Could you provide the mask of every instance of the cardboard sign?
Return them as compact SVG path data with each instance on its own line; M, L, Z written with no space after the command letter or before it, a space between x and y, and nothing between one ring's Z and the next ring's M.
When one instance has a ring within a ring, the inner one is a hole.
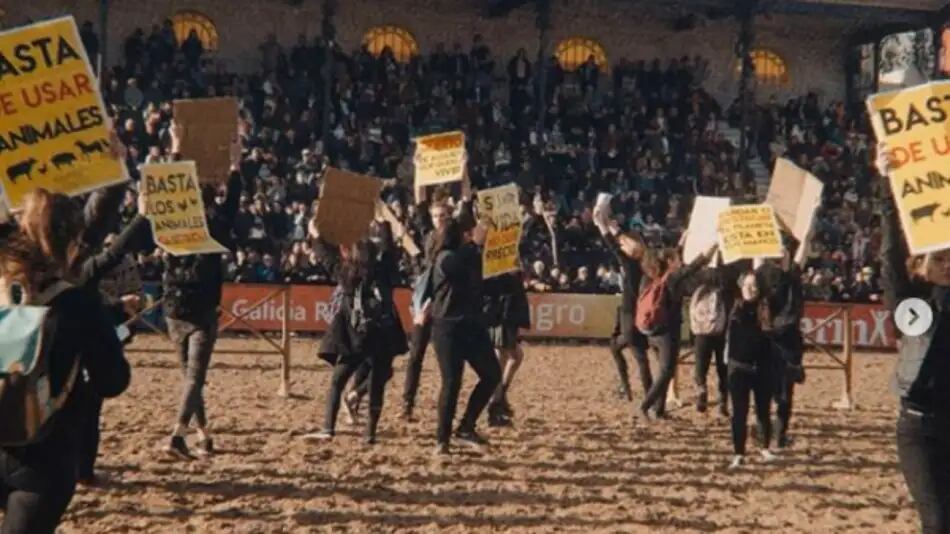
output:
M83 45L72 17L63 17L0 33L0 119L0 183L9 207L14 210L21 209L24 195L38 188L71 195L79 194L128 180L124 164L113 156L105 107Z
M894 92L876 94L868 98L867 105L878 141L886 143L892 167L889 179L892 191L900 216L908 246L912 254L921 254L950 248L950 151L950 82L943 81Z
M483 250L483 278L489 278L520 270L519 245L521 240L522 226L518 189L513 183L478 192L479 214L489 219L491 223Z
M316 216L316 225L321 237L328 242L335 245L347 245L355 243L368 234L369 226L376 214L376 203L379 196L382 184L379 179L333 168L328 168L325 174Z
M780 223L784 225L795 238L801 242L805 241L816 212L821 203L823 191L823 183L806 170L800 168L787 159L779 158L773 171L771 185L765 202L773 207Z
M694 202L686 235L686 239L683 250L683 260L687 265L699 256L705 253L714 245L718 243L718 234L716 230L719 214L731 206L731 198L725 197L697 196ZM711 261L715 261L715 257Z
M195 161L201 183L221 184L227 181L231 164L230 157L230 145L238 136L238 104L236 99L232 97L215 98L174 101L174 119L182 128L180 144L182 158Z
M466 159L465 140L464 133L457 131L426 136L415 138L416 150L414 158L415 168L415 188L451 182L461 181L464 176L464 170Z
M730 207L722 211L718 218L718 228L719 248L725 265L742 259L761 258L780 258L784 255L779 227L772 207L768 205L747 205Z
M140 193L146 196L146 217L150 220L156 244L169 253L176 256L227 252L227 248L211 238L207 225L205 210L199 186L194 161L143 165L141 171Z

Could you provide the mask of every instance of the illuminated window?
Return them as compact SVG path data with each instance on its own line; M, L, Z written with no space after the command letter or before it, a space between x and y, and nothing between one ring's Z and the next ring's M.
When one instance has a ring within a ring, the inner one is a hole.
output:
M561 42L556 49L556 56L562 68L567 71L574 71L587 61L589 57L593 56L594 60L602 72L607 70L608 66L608 61L606 53L602 45L594 40L576 37L567 39Z
M215 24L205 15L196 11L183 11L177 13L172 19L173 27L177 42L181 45L187 38L193 29L202 43L204 50L209 51L214 51L218 49L218 34Z
M777 54L771 50L759 49L753 49L750 53L754 69L754 75L759 84L782 85L787 85L790 80L787 66L784 60ZM741 60L737 62L736 72L737 76L741 73Z
M393 26L380 26L370 29L364 36L363 43L374 56L379 56L386 48L390 49L396 61L406 64L411 58L419 53L419 47L414 37L407 30Z

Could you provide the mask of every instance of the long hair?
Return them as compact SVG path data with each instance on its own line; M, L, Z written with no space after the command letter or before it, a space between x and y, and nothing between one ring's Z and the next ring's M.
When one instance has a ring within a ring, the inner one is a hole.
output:
M49 259L61 275L67 275L74 267L80 251L78 243L86 226L81 208L69 197L40 188L25 196L24 208L20 221L20 225L25 236L34 242Z
M738 278L737 283L739 290L739 298L736 299L733 305L733 314L739 311L742 306L747 302L741 293L742 282L750 275L754 278L759 291L756 299L752 303L756 308L756 318L760 328L764 331L768 331L772 329L773 321L768 297L765 293L766 287L762 276L758 273L751 270L747 270L742 272Z
M20 231L6 233L0 241L0 286L7 291L13 284L19 284L28 295L37 294L44 281L56 275L57 268L52 262L50 257L44 253L37 243ZM2 296L6 297L6 291L4 291Z

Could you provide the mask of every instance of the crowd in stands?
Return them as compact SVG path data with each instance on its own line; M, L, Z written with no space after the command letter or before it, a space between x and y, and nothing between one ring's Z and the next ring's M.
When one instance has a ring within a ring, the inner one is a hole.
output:
M241 172L257 178L255 190L244 192L235 229L239 248L226 260L227 279L239 282L332 283L308 240L307 225L317 205L322 173L327 165L375 176L384 181L383 197L419 243L430 225L425 205L416 205L413 193L413 136L459 129L466 134L469 179L474 190L515 181L521 187L525 226L521 252L526 282L531 291L617 292L621 277L592 221L592 206L599 191L614 193L612 209L624 227L641 232L649 243L676 246L687 224L694 195L730 196L742 202L756 199L756 180L738 167L738 149L725 139L722 124L739 125L738 105L724 109L702 88L709 66L701 57L618 63L608 70L591 59L570 73L552 57L545 74L523 49L511 58L501 58L476 34L469 45L440 46L401 64L388 49L376 58L365 47L350 54L301 35L294 46L283 48L272 34L260 47L260 67L254 75L227 73L209 60L196 34L178 44L170 22L136 31L124 41L124 63L103 73L104 98L129 149L130 169L161 154L167 144L172 99L233 95L241 100L241 132L247 151ZM862 115L837 102L825 106L815 94L781 104L772 98L753 109L750 154L767 164L778 155L789 157L824 181L827 187L805 276L809 299L872 302L879 296L877 253L881 240L874 201L869 130ZM160 278L160 251L138 256L144 280ZM329 110L324 110L324 71L331 56L334 73ZM401 262L403 283L409 284L417 265L408 257ZM543 122L539 122L537 90L545 77ZM136 199L130 192L124 207L128 220L135 214ZM82 35L88 46L99 46L89 26ZM760 87L760 102L769 89Z

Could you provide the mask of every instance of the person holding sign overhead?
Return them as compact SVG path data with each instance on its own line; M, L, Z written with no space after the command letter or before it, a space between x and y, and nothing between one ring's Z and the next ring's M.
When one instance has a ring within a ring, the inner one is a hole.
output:
M191 454L185 440L187 428L194 421L198 433L197 452L202 455L213 454L213 442L208 430L203 391L209 365L217 336L218 314L217 309L221 301L223 281L220 253L177 255L165 254L165 270L162 281L165 303L166 321L170 338L174 342L184 374L183 389L176 422L165 451L176 458L191 459ZM253 182L243 180L240 170L241 148L239 141L233 140L230 149L231 167L224 200L221 204L215 201L216 187L207 184L201 186L201 195L206 213L207 229L214 240L231 250L233 241L231 233L243 188L253 189ZM172 160L179 159L181 128L174 121L170 129ZM148 191L139 185L139 213L148 215Z
M923 533L950 533L950 248L921 255L909 256L906 242L902 237L897 203L884 187L885 204L883 218L882 272L885 304L895 314L899 304L910 298L922 299L933 311L933 322L922 335L904 336L899 345L899 360L893 386L900 399L900 412L897 423L897 447L900 466L912 497L916 504ZM893 168L887 156L887 146L879 146L878 169L886 179ZM905 228L905 234L914 230Z

